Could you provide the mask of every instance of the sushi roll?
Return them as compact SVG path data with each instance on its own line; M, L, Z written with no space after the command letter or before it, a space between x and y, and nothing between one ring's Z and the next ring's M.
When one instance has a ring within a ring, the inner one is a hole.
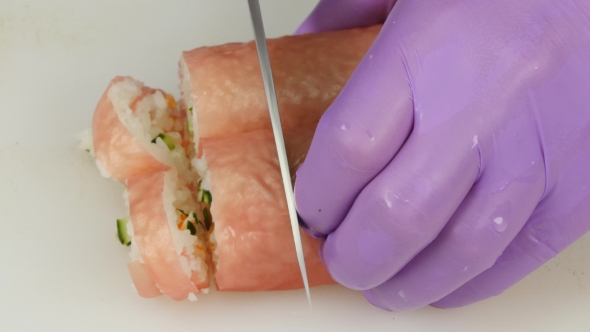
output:
M271 126L255 42L233 43L210 47L202 47L182 53L178 68L182 103L187 112L188 124L196 151L196 157L191 161L201 178L207 178L207 163L204 157L201 140L205 138L224 137L271 127ZM381 24L369 27L330 32L275 38L267 41L283 128L288 129L317 124L321 116L336 97L345 84L381 29Z
M128 266L131 277L140 296L153 297L164 294L175 300L196 300L196 293L209 291L208 249L207 242L210 225L206 225L200 204L196 201L193 194L187 187L179 173L174 168L162 168L130 178L127 182L126 195L128 199L129 217L122 237L128 239L131 250L130 254L131 260Z
M175 168L187 179L196 180L190 168L190 160L194 151L186 126L185 113L179 109L176 101L173 96L162 91L147 87L141 82L129 77L117 77L112 80L99 102L94 113L92 127L92 152L95 157L97 166L103 176L113 178L122 183L131 177L160 168L162 164Z
M138 295L147 298L165 295L175 300L196 300L196 293L206 293L213 285L220 291L251 291L296 289L302 287L293 239L255 45L251 42L200 48L183 53L179 66L181 100L177 102L170 94L148 87L133 78L120 76L111 81L95 109L91 130L81 137L80 147L93 154L100 173L124 184L129 217L116 220L118 240L130 248L128 269ZM381 26L367 28L279 38L268 42L278 96L290 168L293 175L305 158L319 119L340 91L376 37ZM301 232L310 285L314 286L335 283L319 259L318 250L321 241Z

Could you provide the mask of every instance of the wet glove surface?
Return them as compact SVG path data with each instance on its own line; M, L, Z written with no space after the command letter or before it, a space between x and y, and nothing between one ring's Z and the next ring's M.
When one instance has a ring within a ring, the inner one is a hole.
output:
M297 174L295 190L298 211L310 234L327 236L319 252L333 279L350 288L363 291L366 298L380 308L399 311L430 305L443 308L462 306L500 294L585 234L590 228L590 2L570 0L478 0L470 1L448 0L427 1L415 0L382 1L322 0L297 32L307 33L384 23L381 33L337 99L320 120L308 156Z

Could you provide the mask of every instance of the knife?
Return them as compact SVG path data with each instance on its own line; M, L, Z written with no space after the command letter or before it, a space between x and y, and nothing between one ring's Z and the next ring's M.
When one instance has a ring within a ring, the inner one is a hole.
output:
M255 41L260 63L270 115L278 156L285 192L291 225L294 238L297 257L309 305L311 306L311 300L306 268L303 251L300 232L297 212L295 206L295 202L287 156L282 129L275 88L272 74L264 29L260 7L258 0L248 0L249 8L255 35Z

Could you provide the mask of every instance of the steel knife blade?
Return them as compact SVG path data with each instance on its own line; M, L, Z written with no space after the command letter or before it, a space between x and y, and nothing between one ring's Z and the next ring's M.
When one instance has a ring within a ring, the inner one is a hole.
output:
M291 177L282 129L276 93L272 74L261 12L260 6L258 0L248 0L251 18L254 30L255 40L257 50L266 94L277 151L280 168L285 192L291 225L294 238L297 257L303 282L310 307L311 307L311 300L306 268L301 239L298 217L295 205L294 193L291 181Z

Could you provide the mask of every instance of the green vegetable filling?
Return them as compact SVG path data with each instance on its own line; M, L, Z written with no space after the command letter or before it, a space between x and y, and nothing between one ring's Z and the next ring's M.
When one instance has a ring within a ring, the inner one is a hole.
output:
M199 201L211 204L212 200L212 196L209 190L199 190L198 197Z
M190 222L187 222L187 228L190 232L191 235L196 235L197 231L195 226L192 222L188 221Z
M189 119L187 122L187 129L191 137L194 137L194 134L192 122Z
M175 146L174 141L171 137L162 133L158 135L150 142L155 144L156 143L158 138L159 138L165 143L169 150L174 150Z
M203 180L201 180L203 179L199 180L198 196L198 200L202 202L204 202L210 204L212 203L212 196L210 191L202 189L201 185Z
M191 115L187 121L187 128L189 133L191 137L194 137L194 133L192 119L193 111L193 107L190 107L189 110L190 115Z
M208 207L206 207L203 209L204 221L204 228L208 231L210 230L212 223L212 217Z
M189 230L191 235L196 235L197 231L197 223L202 225L202 223L198 220L196 215L195 213L191 213L187 214L187 213L180 209L176 209L185 217L183 224L186 223L186 229L188 229Z
M205 203L203 209L203 214L204 220L202 221L198 219L196 213L190 213L190 215L179 209L176 209L179 211L186 217L187 227L193 236L197 232L196 228L196 224L200 224L206 231L210 231L212 226L212 216L210 210L210 205L212 202L212 195L210 191L202 189L202 178L198 183L198 201Z
M123 245L128 246L131 244L131 237L127 232L127 223L129 222L129 218L124 218L126 219L117 219L117 228L118 232L117 232L119 240Z

